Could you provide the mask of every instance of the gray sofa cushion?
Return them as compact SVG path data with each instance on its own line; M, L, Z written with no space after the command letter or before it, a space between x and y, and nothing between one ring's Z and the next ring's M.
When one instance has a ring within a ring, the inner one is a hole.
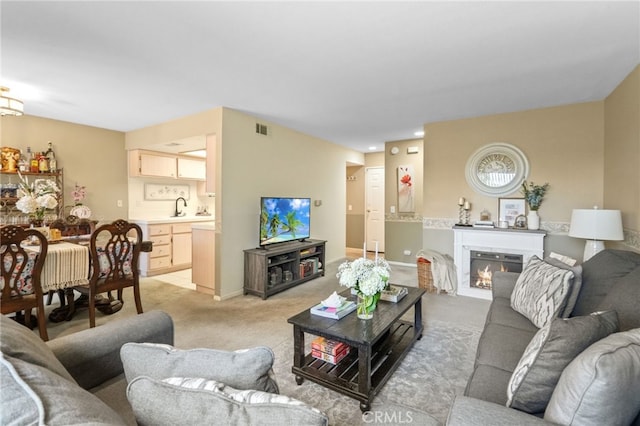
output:
M506 298L498 298L493 301L487 314L486 321L487 325L489 323L502 325L517 329L535 333L539 329L530 320L523 315L512 309L510 304L510 300Z
M238 389L250 389L278 393L278 385L272 377L273 353L269 348L263 347L234 351L226 351L210 349L202 349L180 350L169 345L138 343L126 343L120 351L126 377L129 383L138 376L145 376L160 380L171 377L197 377L219 381Z
M554 389L564 369L576 356L593 343L618 330L618 319L615 311L607 311L586 316L567 319L557 318L553 320L551 324L540 329L529 344L512 375L507 392L508 397L507 406L534 414L543 413L550 399Z
M518 278L514 289L511 295L511 307L526 317L537 327L542 327L548 324L562 313L566 305L574 279L574 273L563 268L559 268L540 259L536 256L532 256L527 263Z
M206 383L200 388L193 389L143 376L131 380L127 389L127 396L134 410L138 424L147 425L206 424L263 425L313 425L324 426L328 425L328 419L325 415L301 402L279 395L256 391L243 391L246 398L241 398L242 402L231 396L233 391L228 393L225 385L217 384L209 389ZM251 396L245 393L251 392Z
M550 424L540 418L520 411L508 408L504 406L478 399L461 396L457 396L449 412L446 424L448 426L467 426L471 425L478 426L526 426L531 425L538 426Z
M0 346L2 354L25 361L32 364L46 368L58 375L75 384L76 382L47 345L40 337L26 327L3 315L0 315L0 329L2 333L0 341Z
M587 315L600 309L602 302L619 280L640 266L640 254L629 251L607 249L598 253L583 264L583 280L582 287L572 314L573 316ZM621 321L622 328L625 321ZM617 306L613 308L617 311Z
M561 424L592 425L622 425L631 424L640 411L640 337L640 328L613 334L593 344L574 359L563 372L552 396L544 416L545 420Z
M41 424L52 425L71 425L90 424L119 425L124 424L123 420L110 408L96 397L73 382L64 378L44 367L2 354L0 358L0 376L2 380L2 410L0 410L0 424L7 425Z
M615 309L617 311L620 324L620 330L624 331L640 327L640 266L627 275L619 279L598 307L601 310Z

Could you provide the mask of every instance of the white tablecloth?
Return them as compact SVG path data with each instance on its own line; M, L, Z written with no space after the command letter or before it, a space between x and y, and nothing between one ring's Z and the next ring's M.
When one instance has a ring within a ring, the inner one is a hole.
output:
M49 291L63 289L80 285L85 285L89 283L88 277L90 261L89 250L87 246L64 242L54 243L49 245L41 276L41 283L44 294ZM38 247L28 248L34 251L38 251Z

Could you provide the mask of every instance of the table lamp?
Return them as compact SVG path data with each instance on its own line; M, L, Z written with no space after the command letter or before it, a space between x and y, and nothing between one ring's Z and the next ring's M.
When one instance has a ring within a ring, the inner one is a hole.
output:
M569 236L577 238L582 238L586 239L583 261L587 261L591 257L604 249L604 240L615 240L619 241L624 239L620 210L614 210L598 209L597 206L592 209L574 209L572 213Z

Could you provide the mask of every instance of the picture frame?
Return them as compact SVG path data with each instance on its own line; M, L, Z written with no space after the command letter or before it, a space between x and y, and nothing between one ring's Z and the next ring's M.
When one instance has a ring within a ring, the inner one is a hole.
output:
M499 198L498 215L500 221L508 221L509 227L513 227L517 216L526 214L526 203L524 198Z

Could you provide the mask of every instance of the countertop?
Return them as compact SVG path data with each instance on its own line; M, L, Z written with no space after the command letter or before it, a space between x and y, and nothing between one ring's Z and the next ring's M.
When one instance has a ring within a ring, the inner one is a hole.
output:
M195 230L195 229L202 230L208 230L215 231L215 222L213 221L209 221L207 222L200 222L192 224L192 229Z
M214 223L214 216L205 216L187 215L189 216L174 217L166 216L168 217L146 218L130 218L129 221L134 222L138 224L148 225L153 224L174 223L195 222L207 222Z

